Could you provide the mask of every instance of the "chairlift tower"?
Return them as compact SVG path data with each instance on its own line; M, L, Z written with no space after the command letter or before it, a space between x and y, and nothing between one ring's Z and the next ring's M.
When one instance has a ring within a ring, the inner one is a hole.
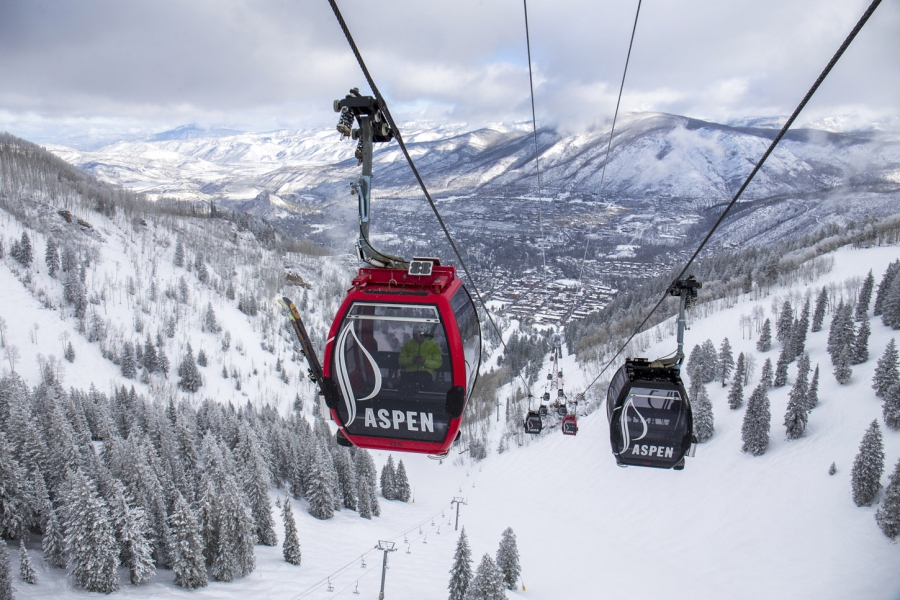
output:
M455 497L450 504L456 504L456 518L455 522L454 531L458 530L459 509L460 505L467 505L466 499L459 497Z
M384 592L386 572L388 553L396 551L395 542L379 540L378 544L375 549L383 551L383 560L381 584L379 596L379 600L384 600L385 596Z

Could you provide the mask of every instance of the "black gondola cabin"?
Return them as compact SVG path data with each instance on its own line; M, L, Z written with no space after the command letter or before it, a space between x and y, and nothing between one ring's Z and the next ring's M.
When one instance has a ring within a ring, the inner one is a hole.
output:
M610 428L610 440L613 453L619 466L639 466L682 469L684 464L682 459L690 450L693 439L693 424L691 406L678 371L670 367L652 365L645 359L627 359L613 377L608 390L607 409Z

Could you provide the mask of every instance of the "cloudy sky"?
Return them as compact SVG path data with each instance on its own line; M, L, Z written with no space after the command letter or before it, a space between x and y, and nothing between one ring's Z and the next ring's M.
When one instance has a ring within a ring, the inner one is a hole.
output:
M69 136L114 133L153 133L184 124L256 130L333 125L331 101L365 82L326 0L0 0L0 128L42 142L65 141ZM721 121L745 117L788 115L869 4L869 0L647 0L642 5L621 111L661 111ZM398 121L425 119L474 124L531 119L522 0L338 0L342 12L375 79ZM532 0L528 1L538 123L572 129L605 123L611 119L638 0ZM866 123L900 116L900 0L885 0L807 109L805 121L846 114Z

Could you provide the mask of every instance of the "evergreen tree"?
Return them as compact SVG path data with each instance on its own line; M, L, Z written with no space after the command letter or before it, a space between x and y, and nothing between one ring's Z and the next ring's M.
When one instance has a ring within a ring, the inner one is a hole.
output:
M285 529L285 535L283 545L283 554L285 561L293 565L301 565L301 552L296 525L293 515L290 496L285 497L283 505L282 512Z
M195 258L194 268L196 274L198 278L201 283L208 283L209 279L209 274L207 269L203 261L203 257L201 253L198 253Z
M723 387L725 387L730 376L735 368L735 363L731 346L727 336L721 344L718 355L718 375Z
M30 238L27 233L23 231L21 239L13 244L11 251L11 256L25 268L30 268L33 260L33 250Z
M130 379L134 379L136 374L136 365L134 355L134 348L130 342L124 342L122 346L120 359L122 376Z
M702 371L703 351L700 345L695 345L691 351L685 366L685 370L692 383L696 380L701 379L700 375Z
M813 377L808 390L806 401L807 410L810 410L818 405L819 368L818 363L815 368Z
M505 587L503 577L490 555L486 553L483 557L474 577L470 583L465 596L465 600L506 600Z
M824 321L828 300L827 288L824 285L821 291L817 298L816 304L813 316L811 330L813 332L821 331Z
M783 344L787 344L791 337L794 320L794 316L792 306L789 300L785 300L782 306L776 326L776 339Z
M65 539L55 511L50 507L47 513L47 517L44 524L44 533L42 539L42 551L45 562L50 566L57 568L65 568L66 564L65 553Z
M85 316L88 304L85 289L77 270L73 268L67 271L63 287L63 296L66 301L73 306L75 316L80 319ZM104 326L98 314L94 312L91 329L91 334L89 334L89 341L96 341L105 337L105 332L99 330Z
M208 364L208 360L204 350L201 348L198 352L196 362L198 366L206 367Z
M325 468L326 460L331 461L330 457L327 457L321 445L317 445L314 462L310 466L308 485L306 493L309 503L308 512L317 519L325 520L334 517L334 506L336 501L331 483L328 478Z
M807 380L809 368L809 362L808 355L804 354L800 361L805 364L805 369L801 363L795 383L791 390L784 422L787 438L791 440L800 438L804 435L808 421L808 412L807 399L809 388Z
M346 448L341 447L337 447L333 449L334 466L339 482L343 507L353 510L357 510L357 502L358 484L356 474L352 464L349 452Z
M885 326L889 326L893 329L900 329L900 277L895 276L884 300L883 306L882 321Z
M81 469L68 471L65 483L67 501L65 505L65 541L69 573L76 585L92 592L112 593L118 589L118 547L110 520L108 508Z
M51 277L55 278L60 268L60 261L58 249L58 246L54 238L50 237L47 242L45 254L45 263L48 269L48 273Z
M694 431L698 442L704 442L710 439L714 433L714 420L711 402L706 389L704 385L692 386L691 402L693 409L693 417Z
M178 374L180 378L179 383L179 387L186 392L196 392L203 384L202 379L193 356L193 351L189 342L187 345L187 352L178 370Z
M73 345L70 340L66 345L64 353L64 357L68 362L73 363L76 357L76 353Z
M744 390L743 381L738 379L736 377L728 396L728 404L731 409L738 409L743 403Z
M708 339L703 343L702 350L703 350L702 375L701 379L703 383L709 383L715 380L718 374L718 362L719 364L718 352L712 340Z
M472 560L471 553L464 526L460 533L455 552L453 565L450 572L451 576L449 584L449 600L464 600L473 576L472 569Z
M764 386L765 388L769 388L773 386L773 379L774 375L770 358L767 358L763 365L761 373L760 384Z
M764 454L768 447L771 422L770 405L765 386L761 384L754 390L749 399L742 426L742 439L743 443L742 450L757 456Z
M848 384L852 376L851 360L852 352L852 348L846 346L839 357L835 366L834 375L839 384Z
M852 495L856 506L870 506L874 501L881 487L880 481L884 468L884 450L881 432L877 421L872 421L861 443L859 451L854 461L851 473Z
M774 387L782 387L787 384L788 372L788 366L790 362L790 352L789 345L784 345L780 353L778 359L773 383Z
M175 266L180 267L184 267L184 259L185 257L183 241L179 238L176 243L174 258L173 262Z
M875 390L876 396L884 396L888 389L895 384L900 382L900 370L898 370L898 351L896 346L895 339L892 338L885 350L882 356L877 362L876 368L874 373L872 387Z
M12 448L2 427L0 427L0 544L4 537L21 538L27 534L32 492L25 470L15 458ZM0 403L4 402L0 396Z
M759 352L768 352L771 348L772 339L771 324L771 320L767 318L763 324L762 331L758 340L757 339L756 347Z
M145 340L143 352L143 365L145 370L149 373L153 373L157 371L159 366L158 356L154 345L148 333Z
M855 327L851 315L851 306L841 302L836 310L832 320L827 343L827 349L832 360L832 363L836 365L840 355L847 346L852 347L855 341L856 335Z
M206 560L204 554L204 543L201 527L194 512L180 493L176 492L172 511L168 519L169 529L168 541L169 545L169 555L176 585L189 590L205 587L207 582Z
M268 490L272 481L271 469L265 457L259 440L255 433L249 426L241 424L239 435L239 442L235 449L235 457L239 467L239 475L243 490L249 503L255 525L255 533L258 543L269 546L275 546L277 542L268 494Z
M896 539L900 533L900 461L898 461L892 474L888 485L885 491L884 498L876 514L875 518L878 525L884 534L892 539Z
M859 292L859 294L854 315L854 319L859 322L868 320L867 315L872 296L874 285L874 277L871 268Z
M878 316L882 314L883 310L883 305L886 298L896 276L900 271L900 258L889 265L877 289L875 302L873 310L873 315Z
M497 553L496 564L501 573L507 589L512 590L516 589L518 580L521 573L521 568L519 562L519 555L515 535L511 527L503 532L499 548Z
M357 507L360 517L367 519L372 519L371 499L372 493L367 476L357 476Z
M900 382L890 387L884 395L883 410L883 416L886 426L894 430L900 429Z
M397 498L395 482L396 475L392 456L390 454L382 470L380 481L382 494L387 500L393 500Z
M853 347L851 364L861 364L867 361L869 357L868 345L870 333L870 327L868 319L864 319L861 323L854 341Z
M217 333L222 330L218 322L213 308L211 302L209 302L205 313L204 320L203 331L211 333Z
M791 357L792 360L801 355L805 350L805 345L810 318L810 307L809 300L807 299L800 317L794 323L790 343L792 352Z
M34 584L37 582L36 573L28 556L23 537L23 539L20 539L20 577L25 583ZM5 541L2 541L3 545L5 545Z
M11 571L10 558L5 540L0 543L0 600L12 600L13 596L13 591Z
M115 491L113 496L110 500L112 521L119 543L120 560L129 570L131 583L137 585L149 581L154 575L153 549L151 544L148 540L152 530L148 523L145 511L142 507L137 505L133 498L126 498L125 486L119 481L115 481L113 485Z
M395 483L396 499L407 503L411 497L411 491L405 467L401 458L398 463L396 472Z

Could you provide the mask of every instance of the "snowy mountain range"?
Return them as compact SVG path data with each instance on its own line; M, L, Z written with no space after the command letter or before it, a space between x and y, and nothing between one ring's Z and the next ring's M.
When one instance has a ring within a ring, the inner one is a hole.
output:
M538 133L539 163L542 187L538 189L533 140L528 124L500 125L471 130L459 125L409 124L402 130L413 158L451 227L477 245L480 236L466 216L477 210L489 221L506 223L506 228L543 237L544 242L564 246L573 257L588 239L599 240L601 254L624 244L657 245L677 250L693 244L697 231L720 213L778 131L771 120L725 125L667 114L641 113L621 118L606 162L608 128L570 134L543 127ZM214 202L253 212L292 233L345 249L357 219L348 184L359 176L352 145L333 131L284 131L238 134L182 128L140 141L120 141L89 152L51 146L52 152L104 180L153 194ZM786 235L805 234L827 222L844 222L894 213L900 191L900 136L888 129L851 132L805 129L789 131L725 223L718 244L763 244ZM376 221L386 231L402 228L398 221L416 220L423 237L440 237L432 216L396 143L376 148L374 192ZM547 228L541 235L534 224L540 219Z

